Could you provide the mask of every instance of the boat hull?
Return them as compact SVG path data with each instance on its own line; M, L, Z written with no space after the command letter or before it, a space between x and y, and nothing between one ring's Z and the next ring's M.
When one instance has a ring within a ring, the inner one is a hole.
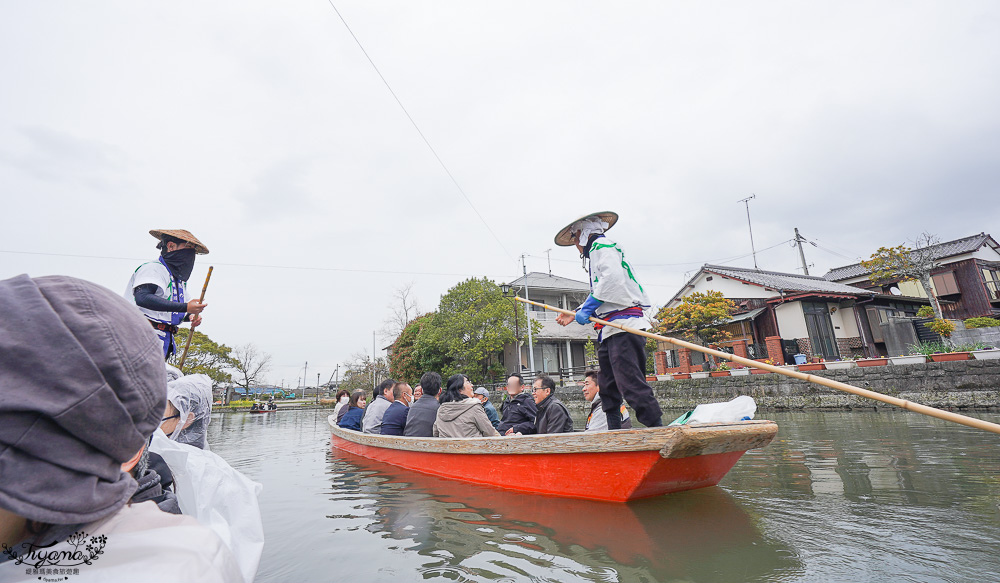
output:
M334 449L430 475L508 489L563 497L620 502L716 485L749 448L766 446L778 429L771 422L749 422L755 424L751 432L746 426L731 430L731 439L726 439L726 430L714 427L710 435L675 430L675 439L649 439L650 445L642 450L642 434L648 432L650 437L662 437L666 429L621 431L624 442L615 448L616 432L606 432L602 435L576 434L459 440L404 438L369 435L332 427L331 444ZM559 446L571 438L582 444L575 449L594 451L573 451L572 442ZM590 443L603 439L595 446Z

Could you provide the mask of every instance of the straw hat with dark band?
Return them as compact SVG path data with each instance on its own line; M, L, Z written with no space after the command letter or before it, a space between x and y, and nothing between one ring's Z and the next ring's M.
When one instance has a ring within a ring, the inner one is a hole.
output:
M162 229L155 229L148 232L158 240L162 240L162 236L166 235L184 241L191 243L195 246L195 250L197 254L209 254L208 248L189 231L181 229L174 230Z
M557 245L562 246L572 246L578 242L573 236L571 229L577 222L585 219L592 218L598 219L608 224L607 230L614 226L618 219L617 213L609 211L592 213L583 216L571 222L565 227L559 231L554 240Z

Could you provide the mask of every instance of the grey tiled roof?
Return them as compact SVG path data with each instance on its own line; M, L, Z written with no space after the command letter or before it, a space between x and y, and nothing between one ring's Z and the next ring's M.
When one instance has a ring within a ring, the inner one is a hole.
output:
M991 236L985 233L981 233L976 235L937 244L930 247L933 252L934 259L940 259L973 252L980 248ZM864 268L859 263L832 269L822 277L830 281L838 281L868 275L869 271Z
M579 281L546 273L534 272L529 272L526 277L529 289L529 294L531 289L547 289L565 291L573 291L590 292L590 285L585 281ZM522 276L509 283L514 287L519 288L524 286L525 276Z
M705 265L701 270L734 278L784 292L820 292L859 295L870 295L874 293L867 290L830 281L820 277L784 273L754 269L711 265Z

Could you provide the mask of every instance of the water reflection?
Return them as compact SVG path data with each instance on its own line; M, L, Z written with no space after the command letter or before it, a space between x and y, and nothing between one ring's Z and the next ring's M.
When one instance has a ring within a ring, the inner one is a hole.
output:
M428 476L333 449L330 453L331 491L337 499L353 501L353 514L329 516L345 528L360 528L399 540L404 548L430 559L420 568L423 578L443 577L464 581L660 581L678 579L693 581L723 581L767 579L800 571L800 563L792 550L765 538L739 502L721 488L709 488L625 504L614 504L517 493Z
M1000 437L913 414L864 411L839 413L797 412L768 414L781 428L769 447L747 453L717 487L623 505L553 499L442 480L330 451L327 412L306 410L267 415L230 414L213 416L208 438L214 451L265 486L260 500L267 539L257 583L296 581L411 581L429 578L476 581L955 581L1000 581ZM996 421L1000 414L981 414Z

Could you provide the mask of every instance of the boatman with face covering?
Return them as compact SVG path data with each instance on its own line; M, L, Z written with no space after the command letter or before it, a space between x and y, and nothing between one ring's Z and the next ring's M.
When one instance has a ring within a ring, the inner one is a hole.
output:
M564 327L574 321L585 326L591 316L631 328L645 330L652 326L644 311L650 307L649 299L618 244L605 236L605 232L617 222L618 216L615 212L601 212L584 216L563 228L555 237L555 244L562 246L575 245L579 251L589 274L591 293L583 304L577 308L576 315L560 314L556 319ZM662 412L650 386L645 382L645 341L643 337L615 328L594 324L599 342L598 357L600 368L598 382L602 408L607 415L608 428L612 430L621 429L622 420L621 407L623 397L635 411L637 419L648 427L662 426Z
M197 299L186 300L186 285L194 267L196 254L209 254L209 249L187 230L175 230L153 229L149 233L159 241L160 256L157 261L143 263L132 275L124 296L134 303L151 323L163 345L164 357L169 358L175 351L174 337L181 322L190 321L195 327L201 323L201 313L207 305Z

